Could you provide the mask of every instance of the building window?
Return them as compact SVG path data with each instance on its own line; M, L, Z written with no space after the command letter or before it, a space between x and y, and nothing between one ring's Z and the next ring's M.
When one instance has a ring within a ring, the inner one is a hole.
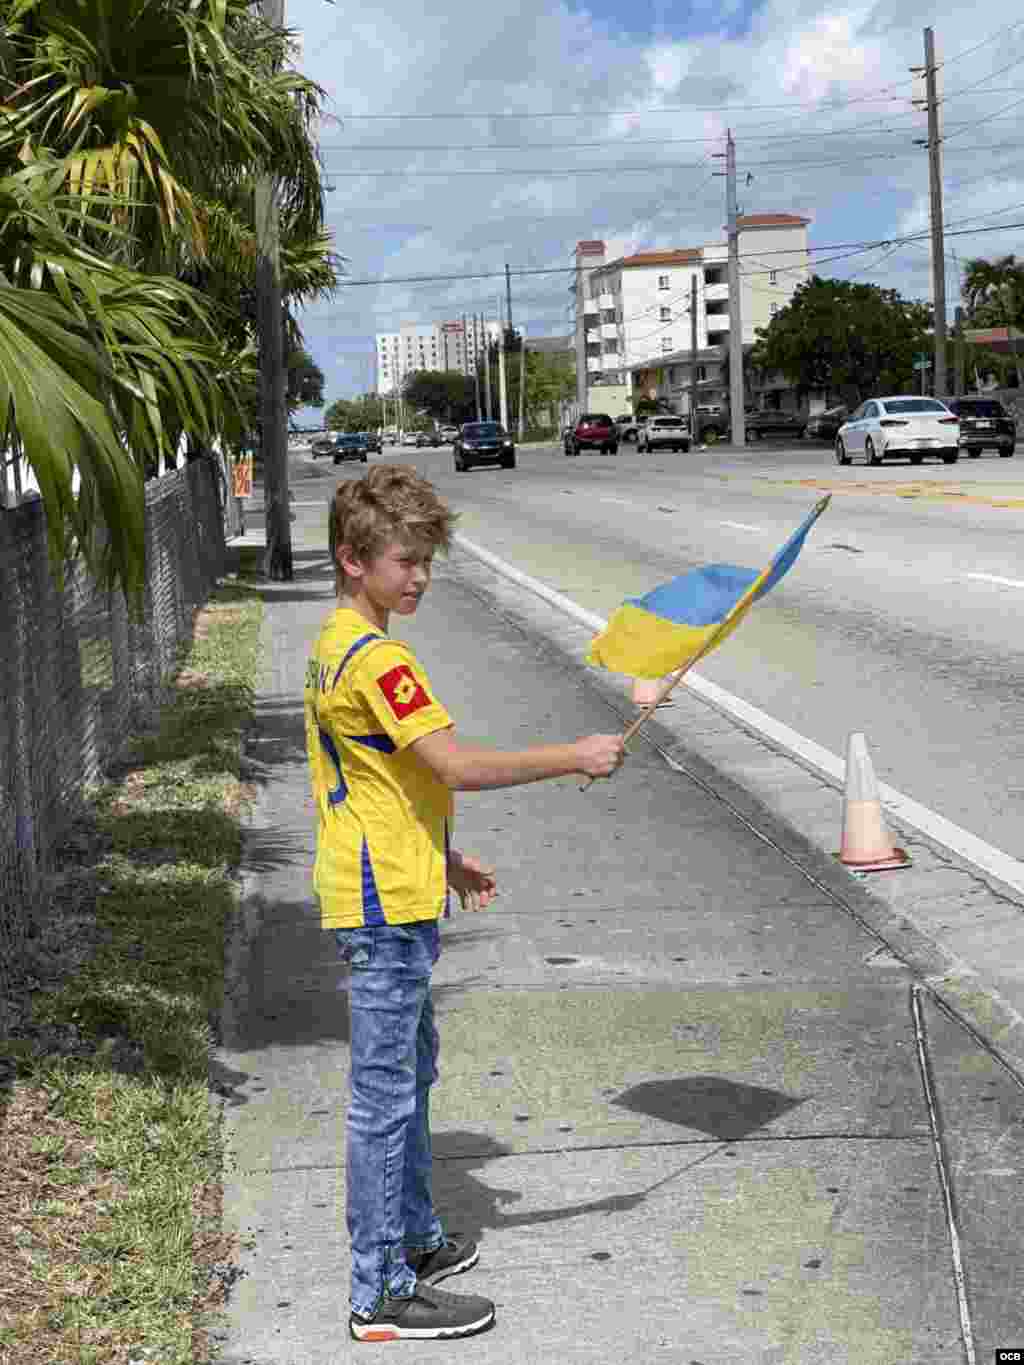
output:
M697 374L698 382L705 382L707 378L706 366L700 365L697 369Z
M660 275L658 278L658 286L659 290L669 290L669 275Z
M672 338L666 337L661 340L661 348L663 352L671 352L673 348Z
M779 309L779 305L774 302L770 304L770 315L774 316L778 313Z
M665 305L660 308L660 321L671 321L671 309Z
M769 281L770 285L776 285L778 281L777 280L777 270L770 270L769 275Z

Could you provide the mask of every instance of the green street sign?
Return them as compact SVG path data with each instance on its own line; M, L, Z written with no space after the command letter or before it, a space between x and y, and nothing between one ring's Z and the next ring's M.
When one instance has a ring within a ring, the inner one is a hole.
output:
M919 354L914 357L913 364L913 368L917 370L925 370L930 368L931 361L927 355Z

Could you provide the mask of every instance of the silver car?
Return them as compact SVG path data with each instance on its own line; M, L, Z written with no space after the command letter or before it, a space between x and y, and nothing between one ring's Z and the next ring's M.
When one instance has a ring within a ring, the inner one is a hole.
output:
M847 466L854 459L862 459L865 464L880 465L886 458L899 457L909 459L911 464L918 465L928 456L941 459L949 465L958 460L960 426L958 417L940 400L922 396L900 395L869 400L860 405L839 428L835 444L836 463Z

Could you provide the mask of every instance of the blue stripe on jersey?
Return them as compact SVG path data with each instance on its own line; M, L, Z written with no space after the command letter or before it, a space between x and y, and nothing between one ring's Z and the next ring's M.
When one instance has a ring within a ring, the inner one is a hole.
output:
M346 739L358 743L382 753L388 754L395 753L396 745L387 734L369 734L367 735L345 735Z
M366 645L374 641L386 637L373 633L369 633L360 637L352 644L339 665L331 685L333 690L349 660L361 649Z
M362 844L361 859L363 915L364 926L382 926L386 923L375 880L367 842L364 835Z
M323 728L318 726L320 742L328 756L334 764L338 780L337 785L328 792L328 801L331 806L339 805L346 800L348 791L342 770L341 760L337 748L333 739Z
M443 916L446 920L451 917L450 887L448 880L448 864L450 852L450 841L449 822L445 817L444 826L445 870L445 900L444 905Z

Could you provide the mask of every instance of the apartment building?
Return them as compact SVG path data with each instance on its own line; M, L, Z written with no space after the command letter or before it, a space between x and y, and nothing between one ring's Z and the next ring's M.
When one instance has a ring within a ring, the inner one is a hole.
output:
M428 324L402 324L398 332L376 334L376 392L383 397L398 394L406 377L412 373L425 370L455 370L471 376L474 372L477 356L481 353L488 339L498 341L501 328L499 322L466 316L465 325L462 319Z
M697 349L705 355L705 364L717 372L719 358L729 353L730 315L727 270L727 240L697 247L641 252L606 262L604 241L588 240L577 244L576 261L580 269L572 289L576 297L577 346L585 351L588 388L612 386L632 391L632 375L641 363L649 366L692 346L690 307L694 280L696 284ZM809 219L794 214L750 214L738 218L742 341L748 347L755 339L755 328L764 327L810 274L807 234Z

